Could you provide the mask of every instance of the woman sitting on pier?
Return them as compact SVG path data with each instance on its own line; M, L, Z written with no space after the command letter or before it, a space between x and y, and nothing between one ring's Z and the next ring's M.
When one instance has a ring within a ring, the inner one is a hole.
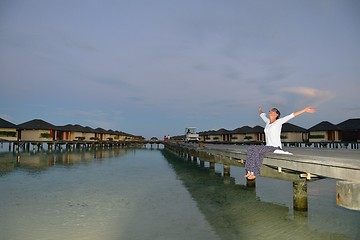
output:
M282 125L291 119L302 114L306 112L311 113L317 112L316 110L310 106L309 106L301 110L293 113L282 118L280 118L280 113L278 109L272 108L269 112L269 119L263 111L260 106L258 110L261 118L262 118L266 125L264 129L266 141L266 145L255 145L249 146L247 152L247 156L245 166L246 173L245 177L249 180L255 180L256 176L260 175L260 168L262 164L265 152L273 152L278 149L282 149L282 145L280 137L281 133Z

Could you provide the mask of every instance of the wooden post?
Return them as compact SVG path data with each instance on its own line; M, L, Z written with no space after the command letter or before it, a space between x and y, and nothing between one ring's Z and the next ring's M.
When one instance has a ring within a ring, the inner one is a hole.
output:
M306 180L302 180L304 181L294 181L293 184L293 206L294 210L302 211L306 211L308 210L307 191L307 184Z
M224 184L230 184L233 182L231 180L233 179L229 176L225 176L223 179Z
M223 168L224 176L230 176L230 165L225 165L224 163Z
M213 162L209 162L209 166L211 171L215 171L215 163Z
M354 210L360 210L360 183L356 182L342 181L338 181L336 184L336 199L337 205L338 205L342 207Z
M203 167L204 167L205 163L204 165L204 161L200 160L199 159L200 163L200 166Z
M255 188L256 186L256 179L250 180L246 179L246 186L248 187Z

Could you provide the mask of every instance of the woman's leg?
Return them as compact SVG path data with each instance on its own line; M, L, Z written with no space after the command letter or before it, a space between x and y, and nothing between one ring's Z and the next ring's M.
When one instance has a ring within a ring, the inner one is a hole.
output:
M254 179L256 175L257 176L260 175L260 169L263 161L264 153L268 152L272 152L276 149L278 149L276 147L261 145L256 145L252 146L249 146L247 154L247 157L245 165L245 170L251 173L253 172L252 176L255 176L250 178ZM251 176L250 175L248 173L246 176L247 177Z
M247 151L247 155L245 163L245 169L247 173L246 177L248 176L250 172L254 172L254 171L256 167L256 163L257 149L260 145L252 145L248 147Z

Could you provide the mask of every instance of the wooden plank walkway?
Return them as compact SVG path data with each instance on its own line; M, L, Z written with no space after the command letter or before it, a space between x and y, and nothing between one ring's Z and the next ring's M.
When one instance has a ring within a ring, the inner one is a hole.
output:
M310 180L312 176L317 176L339 180L336 184L336 198L337 204L343 207L355 210L360 210L360 150L338 149L293 148L284 148L284 150L293 153L293 155L269 153L265 154L263 165L261 169L261 176L266 177L276 178L289 181L293 181L294 191L294 209L307 209L307 193L306 180ZM169 142L164 146L171 151L200 160L200 165L203 162L210 162L210 168L214 168L214 163L224 164L224 175L230 175L230 165L243 167L246 159L247 146L239 145L197 144L171 143ZM251 185L255 186L255 181L246 181ZM268 168L272 168L276 171L268 171Z
M273 167L311 174L329 178L354 182L360 182L360 150L340 149L329 149L307 148L284 148L284 150L293 153L292 155L269 153L265 154L263 164ZM202 148L195 144L186 144L178 143L179 146L191 149L198 152L206 152L219 155L237 160L246 160L247 146L239 145L204 144L204 147ZM229 165L233 165L230 161Z

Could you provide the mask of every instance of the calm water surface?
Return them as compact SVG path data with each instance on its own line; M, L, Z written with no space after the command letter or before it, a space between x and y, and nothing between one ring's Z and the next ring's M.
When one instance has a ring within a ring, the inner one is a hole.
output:
M337 206L335 202L335 181L327 179L320 180L308 184L308 196L309 212L292 211L292 182L258 177L256 189L246 187L242 168L231 168L231 177L222 177L222 166L216 165L215 171L210 171L207 165L201 167L196 163L180 158L162 149L140 148L142 149L122 149L51 152L25 152L18 154L11 152L0 152L0 240L47 239L200 239L360 239L360 212L348 210Z

